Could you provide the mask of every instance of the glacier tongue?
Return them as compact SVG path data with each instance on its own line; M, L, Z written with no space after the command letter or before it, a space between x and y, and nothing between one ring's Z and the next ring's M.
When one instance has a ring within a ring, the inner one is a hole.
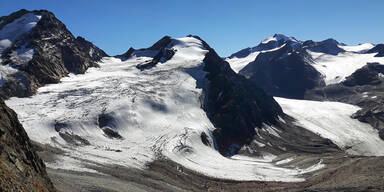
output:
M65 157L53 163L48 163L49 167L86 171L87 163L115 164L140 168L145 168L147 163L164 156L188 168L208 176L226 179L241 180L284 181L304 181L299 175L324 167L320 163L306 169L279 167L271 160L260 158L251 159L242 157L227 158L222 156L215 150L211 134L214 127L201 108L200 97L202 90L196 87L196 79L205 79L206 72L202 70L204 57L207 52L200 41L192 37L173 39L168 46L177 50L174 56L165 63L159 63L154 67L141 71L135 67L146 60L137 55L125 61L112 57L105 58L99 63L101 68L90 68L85 74L77 75L71 75L62 79L61 83L48 85L39 89L37 94L28 98L11 98L5 102L18 113L19 118L31 139L43 143L58 147L66 151ZM100 117L103 113L109 116L114 122L108 127L121 135L122 139L108 137L101 128ZM59 133L63 134L80 136L83 140L73 144L67 143ZM208 136L208 140L211 146L207 146L202 143L201 136L203 132Z
M320 135L321 137L329 139L341 148L354 155L375 156L384 156L384 141L379 138L378 131L372 128L370 125L351 118L351 115L361 108L352 105L336 102L325 102L302 100L287 99L275 97L275 99L282 107L285 113L297 119L297 124L311 131Z

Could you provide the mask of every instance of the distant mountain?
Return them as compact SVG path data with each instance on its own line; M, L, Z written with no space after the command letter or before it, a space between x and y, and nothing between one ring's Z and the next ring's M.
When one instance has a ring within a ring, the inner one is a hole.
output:
M81 37L75 38L59 20L51 12L43 10L37 11L28 11L24 9L0 18L0 67L1 80L0 85L1 87L0 96L4 98L12 96L29 96L35 93L36 89L41 86L46 84L59 82L61 78L65 76L69 73L83 73L90 67L97 67L96 62L106 55L103 51Z
M303 99L306 91L318 87L323 87L326 85L342 82L347 76L351 75L354 71L370 62L374 62L379 61L373 57L372 52L378 52L378 50L372 48L373 44L363 44L355 46L348 46L333 39L316 42L310 40L306 41L299 41L292 37L283 36L277 39L278 35L274 36L265 40L253 49L258 51L245 53L239 57L239 52L232 55L226 59L233 68L270 94L276 96ZM273 49L259 49L263 44L273 42L274 46L268 47Z

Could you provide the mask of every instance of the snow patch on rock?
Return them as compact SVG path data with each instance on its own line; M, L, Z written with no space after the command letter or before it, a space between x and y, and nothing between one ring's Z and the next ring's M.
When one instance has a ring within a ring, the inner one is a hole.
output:
M12 42L18 38L20 36L31 30L37 23L41 18L41 16L40 15L36 15L33 13L29 13L25 14L19 18L15 19L13 22L6 25L0 30L0 54L5 49L11 46Z

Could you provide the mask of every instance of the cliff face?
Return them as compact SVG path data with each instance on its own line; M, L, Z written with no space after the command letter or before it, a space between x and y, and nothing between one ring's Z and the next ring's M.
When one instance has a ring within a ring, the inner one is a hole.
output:
M231 153L231 146L249 144L252 140L256 132L255 127L261 127L263 123L269 124L273 124L277 122L278 115L283 115L283 111L273 97L267 94L261 89L253 84L242 76L237 74L231 69L229 64L220 57L206 42L195 36L202 41L204 46L209 52L205 56L204 61L204 71L208 72L206 77L210 82L203 87L203 95L202 108L206 111L207 115L214 124L217 129L213 132L219 151L223 154L227 154Z
M0 161L0 191L23 191L27 192L32 191L56 191L53 185L47 175L43 161L41 160L33 149L30 141L22 126L18 120L15 112L6 106L4 102L0 99L0 154L1 152Z
M8 72L6 76L2 77L5 81L2 86L0 93L3 98L14 96L23 97L32 95L37 88L46 84L59 82L61 78L65 76L69 73L83 73L90 67L98 67L97 63L102 57L107 56L105 52L83 38L79 37L75 38L65 25L56 18L53 13L44 10L38 11L30 11L23 10L2 18L3 22L7 21L8 24L0 28L0 33L4 34L0 39L1 41L9 40L10 44L1 50L1 64L9 68L13 72ZM11 31L17 29L19 22L24 22L25 26L19 27L25 30L22 34L12 35ZM28 30L24 29L28 26Z

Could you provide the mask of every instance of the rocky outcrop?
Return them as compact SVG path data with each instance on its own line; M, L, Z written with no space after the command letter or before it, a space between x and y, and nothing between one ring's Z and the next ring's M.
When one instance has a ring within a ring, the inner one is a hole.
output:
M116 56L124 60L128 59L133 56L136 55L144 55L152 58L151 60L145 61L142 63L137 65L136 67L141 70L149 69L155 66L159 63L164 63L172 58L176 51L175 49L172 49L168 47L172 40L173 39L169 36L164 36L164 37L148 48L144 48L136 50L132 47L127 51L124 54Z
M107 56L106 53L88 41L81 37L75 38L65 25L56 18L53 13L44 10L36 11L29 11L21 10L16 15L31 13L41 17L35 26L31 30L12 41L12 45L5 50L2 55L2 65L8 65L18 71L9 75L5 83L2 87L0 93L1 97L6 98L12 96L24 97L32 95L38 87L51 83L58 83L61 78L71 73L84 73L90 67L98 67L97 63L102 57ZM27 60L20 59L16 54L22 50L27 50L33 53L33 57ZM6 18L15 17L12 14Z
M377 57L384 57L384 44L379 44L377 45L371 49L366 52L368 53L378 53L374 56Z
M47 175L44 163L33 149L31 142L19 121L15 112L7 107L4 102L0 100L0 149L1 154L0 159L0 191L23 191L27 192L34 191L47 191L56 191Z
M324 86L324 82L320 73L311 65L312 59L305 50L299 49L294 49L288 45L287 45L275 51L263 52L259 54L255 60L242 69L239 73L249 79L258 86L265 90L268 93L272 95L290 98L302 99L306 90L316 87Z
M379 100L377 101L369 101L371 102L365 104L363 108L352 115L352 119L353 118L357 119L362 122L368 123L373 127L379 130L379 134L380 138L384 140L384 106L383 104L384 100Z
M341 45L342 44L333 39L328 39L323 41L317 42L315 42L311 40L305 41L303 44L303 48L315 52L319 52L334 55L336 55L342 52L345 52L345 50L344 50L337 45Z
M343 81L343 84L347 86L368 85L375 85L381 83L383 77L384 71L384 66L379 63L368 63L365 66L355 71L354 73L347 77L345 81Z

